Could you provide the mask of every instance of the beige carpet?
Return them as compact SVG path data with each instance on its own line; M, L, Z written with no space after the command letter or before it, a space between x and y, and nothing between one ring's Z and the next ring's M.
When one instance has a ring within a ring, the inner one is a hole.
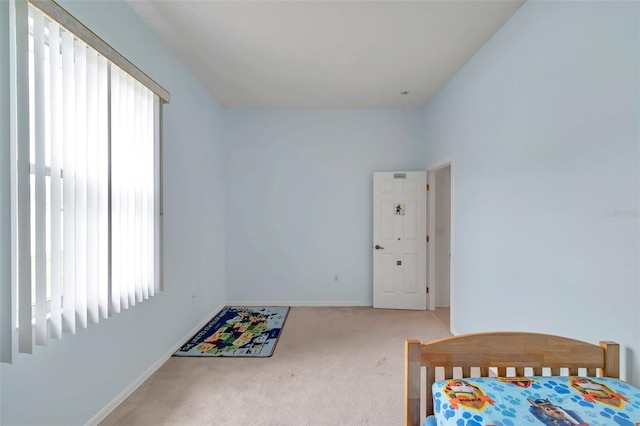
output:
M448 328L432 311L383 310L368 308L337 308L293 307L290 312L273 356L269 358L194 358L172 357L133 394L106 418L102 425L320 425L398 425L403 422L404 340L410 337L425 341L450 335Z

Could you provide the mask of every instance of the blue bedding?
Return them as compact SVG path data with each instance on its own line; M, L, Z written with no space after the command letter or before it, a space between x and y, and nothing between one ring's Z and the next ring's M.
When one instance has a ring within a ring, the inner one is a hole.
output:
M522 377L500 378L470 378L439 381L433 384L433 393L435 418L425 420L424 426L492 426L603 426L607 425L626 426L640 426L640 390L618 379L600 377L596 378L571 376L573 377Z

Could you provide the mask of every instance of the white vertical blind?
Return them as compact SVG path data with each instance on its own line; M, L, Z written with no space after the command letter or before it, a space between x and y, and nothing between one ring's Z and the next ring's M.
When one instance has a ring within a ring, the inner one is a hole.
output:
M112 189L112 197L119 200L119 209L112 207L112 219L119 222L119 242L112 242L112 253L120 253L118 276L112 278L112 283L118 283L115 287L119 287L120 301L119 305L121 309L128 309L129 305L128 277L126 273L129 269L128 263L130 259L127 242L128 226L128 193L126 184L127 178L127 167L128 131L127 111L128 101L128 91L126 75L116 68L112 68L112 77L119 81L119 101L116 105L112 100L112 115L119 115L119 123L118 136L112 135L112 146L119 154L112 157L112 172L118 183L117 187Z
M51 338L60 339L62 334L62 203L62 174L63 130L61 120L63 108L62 95L62 82L60 50L60 26L54 21L49 21L49 42L50 88L51 92L49 108L51 115L49 133L51 140L51 163L50 167L51 185L51 200L50 204L51 224L51 285L50 308L50 332Z
M143 96L142 117L143 128L142 133L142 140L151 142L144 145L141 155L141 162L144 166L141 176L142 194L142 217L149 217L153 218L153 210L150 202L153 198L153 177L154 175L153 166L153 98L149 92L147 96ZM150 252L152 243L151 238L152 229L154 220L143 221L142 232L142 282L153 283L150 273L153 267L153 259ZM143 298L146 299L153 295L154 285L143 286Z
M74 36L66 30L62 33L63 107L63 200L63 286L62 290L63 298L63 331L74 333L76 328L75 301L76 296L75 285L75 255L76 251L75 242L75 144L76 135L75 126L75 113L76 107L74 57Z
M47 328L46 321L47 307L46 286L47 282L46 269L47 246L46 239L46 202L45 163L45 107L45 54L44 17L38 13L33 14L30 8L29 14L33 21L33 59L31 63L34 90L32 98L34 102L30 102L30 120L34 122L35 180L34 197L35 205L31 209L33 220L31 227L34 231L35 245L32 251L35 256L33 263L35 263L35 274L32 278L35 282L35 341L39 346L47 343Z
M12 238L11 207L12 203L11 178L12 173L11 148L10 142L11 138L10 124L14 109L10 107L9 100L13 98L10 79L11 50L8 43L0 43L0 324L7 324L0 327L0 362L11 362L12 358L11 345L14 313L12 290L11 286L13 269L11 244ZM10 9L8 1L1 1L0 6L0 40L10 40Z
M134 199L133 206L134 217L133 218L133 224L135 231L133 245L134 243L133 269L135 293L135 302L142 302L142 281L141 273L142 267L141 246L142 215L141 211L142 201L141 176L143 172L144 160L141 155L143 143L142 139L142 104L141 85L134 85L133 89L134 98L133 100L135 117L133 123L134 130L132 143L136 159L140 162L140 167L132 167L133 175L133 187L132 194Z
M153 198L149 203L153 206L154 218L160 218L163 216L162 205L162 194L163 194L161 169L162 159L162 122L163 120L161 100L156 96L152 99L154 115L153 128L154 147L152 148L154 153L152 166L154 171L153 188ZM163 246L161 242L163 238L161 221L157 219L151 227L153 231L150 236L150 242L153 247L153 253L154 265L151 266L152 272L151 278L154 285L153 289L156 294L164 289L162 262L159 260L163 258Z
M89 322L98 322L99 315L98 290L98 261L99 241L98 202L99 185L98 178L98 159L97 154L98 140L97 136L98 128L98 69L97 52L91 49L87 49L86 56L87 78L87 99L87 138L86 142L87 150L86 155L87 173L86 177L87 189L87 277L86 284L87 318Z
M23 1L15 1L15 39L16 107L16 132L15 136L16 144L16 210L17 232L14 250L17 254L17 272L16 276L18 300L18 325L20 330L18 344L20 352L32 353L32 299L31 248L31 226L30 221L31 211L30 140L29 105L29 73L28 12L27 3Z
M127 100L125 121L126 125L126 141L127 155L121 157L122 164L114 164L114 168L122 168L126 174L126 178L123 182L123 191L125 192L126 204L126 228L128 232L125 236L127 256L124 278L126 282L126 286L128 298L128 305L134 306L136 302L135 295L135 256L136 252L135 231L135 170L138 166L136 163L137 157L135 148L136 144L135 137L135 122L134 118L136 113L135 108L135 88L133 82L133 78L122 71L122 76L126 82L126 91Z
M160 102L158 96L76 36L24 0L11 0L16 24L12 37L15 47L12 63L14 82L11 98L15 104L11 138L11 222L17 224L11 243L12 278L17 293L1 292L17 298L18 352L31 353L33 344L45 346L49 338L60 339L63 332L75 333L77 327L85 327L148 298L158 292L159 216L158 188L159 162ZM3 327L2 342L10 341L11 331ZM10 362L11 353L3 350L1 362Z
M119 164L119 158L121 155L121 144L113 141L119 141L122 137L121 115L120 111L116 111L113 107L121 104L120 95L120 77L117 68L111 68L110 76L111 100L112 109L110 114L111 120L111 164ZM123 254L121 250L114 250L115 247L121 247L122 225L122 221L120 216L115 214L111 216L111 260L112 264L111 273L111 278L112 282L122 282L121 269L122 271L122 260ZM111 212L119 212L121 209L121 179L119 170L111 167ZM121 311L122 299L119 285L117 286L111 286L111 311L118 314Z
M109 153L108 86L108 62L103 56L97 55L97 120L95 140L96 148L96 185L97 189L96 204L97 214L96 218L97 234L97 263L97 290L96 294L98 311L95 317L107 318L109 310L109 228L108 224L109 208Z
M87 254L88 247L87 234L87 147L88 143L87 136L87 93L86 46L82 41L75 39L74 44L75 61L76 109L75 123L76 127L76 141L75 152L76 156L75 181L76 186L75 191L75 246L76 250L74 262L76 270L75 288L76 298L76 327L87 328Z

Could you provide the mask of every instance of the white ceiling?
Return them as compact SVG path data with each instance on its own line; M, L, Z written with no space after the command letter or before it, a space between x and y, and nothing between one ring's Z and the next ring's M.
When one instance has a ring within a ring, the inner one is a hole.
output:
M204 83L224 106L235 108L410 108L423 107L520 7L525 0L368 1L364 0L331 1L209 0L127 0L131 7L176 53Z

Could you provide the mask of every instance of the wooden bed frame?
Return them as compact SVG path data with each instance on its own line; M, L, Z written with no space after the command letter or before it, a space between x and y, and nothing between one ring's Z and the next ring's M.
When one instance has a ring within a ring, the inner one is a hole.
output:
M426 366L426 415L433 415L432 385L437 380L471 377L485 377L496 375L500 377L533 375L538 376L559 376L586 375L592 377L610 377L619 378L619 345L614 342L602 341L599 346L577 340L552 335L517 332L490 332L455 336L424 343L414 340L405 340L405 425L410 426L420 425L421 368Z

